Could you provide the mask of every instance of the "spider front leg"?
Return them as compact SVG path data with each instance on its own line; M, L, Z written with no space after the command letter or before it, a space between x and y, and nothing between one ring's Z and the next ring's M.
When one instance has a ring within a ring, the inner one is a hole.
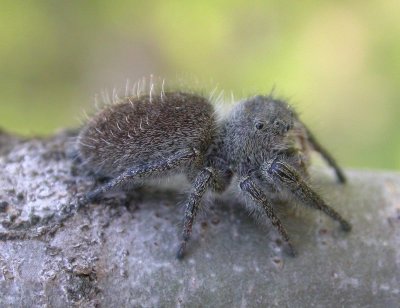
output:
M189 195L185 210L184 223L182 238L177 254L177 259L183 259L186 245L191 236L193 223L200 206L201 201L202 197L207 189L214 175L213 168L204 168L197 176L194 181L192 185L192 189Z
M319 143L315 137L308 128L304 126L308 136L308 140L314 149L321 154L321 155L326 161L335 171L337 177L340 183L344 183L346 182L346 178L343 171L341 169L338 165L335 160L325 148Z
M292 245L286 230L279 219L274 212L273 208L270 203L266 196L258 186L253 181L250 176L245 176L247 177L242 178L239 184L240 188L245 192L250 195L251 199L257 204L262 206L267 216L270 220L273 225L277 230L286 243L289 249L290 254L295 257L296 253Z
M285 162L276 159L268 162L261 167L261 171L264 177L273 179L273 181L296 197L300 201L305 204L322 211L330 217L340 223L343 230L346 231L351 231L351 225L338 213L334 209L327 205L321 197L309 187L309 186L293 168Z

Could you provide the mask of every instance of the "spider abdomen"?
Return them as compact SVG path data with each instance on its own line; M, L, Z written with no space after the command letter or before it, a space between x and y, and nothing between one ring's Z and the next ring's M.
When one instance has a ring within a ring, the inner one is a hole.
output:
M195 149L201 153L205 152L214 138L215 130L215 123L213 106L204 97L193 94L177 92L171 92L156 96L144 95L137 97L127 97L117 104L109 105L92 118L81 131L78 138L78 144L80 156L89 168L101 175L114 177L130 167L168 157L180 150Z

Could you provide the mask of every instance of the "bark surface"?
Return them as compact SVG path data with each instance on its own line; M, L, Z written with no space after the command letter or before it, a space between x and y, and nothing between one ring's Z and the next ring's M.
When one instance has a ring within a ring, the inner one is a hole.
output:
M0 307L142 307L168 306L215 307L221 306L244 307L264 306L321 307L354 306L373 307L379 306L396 307L400 301L400 174L363 171L347 171L349 182L345 185L336 184L332 172L319 169L313 173L313 183L328 202L353 224L353 230L350 234L343 233L337 225L322 214L310 209L278 212L287 228L299 255L293 258L284 253L281 240L269 225L256 224L231 191L210 203L204 215L199 215L186 257L182 262L175 259L182 227L184 191L186 185L179 185L180 189L155 186L132 189L129 193L115 192L99 202L77 211L76 198L96 185L93 179L82 171L74 160L73 132L62 132L50 138L23 140L0 131ZM293 208L290 204L281 204L276 207Z

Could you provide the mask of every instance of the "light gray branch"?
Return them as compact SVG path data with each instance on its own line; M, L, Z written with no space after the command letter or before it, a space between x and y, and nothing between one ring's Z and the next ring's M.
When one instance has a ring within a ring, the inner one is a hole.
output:
M93 180L82 173L73 162L73 149L70 142L73 134L64 132L47 139L33 139L24 141L0 132L0 307L58 307L81 306L87 307L188 306L216 307L221 306L245 307L264 306L318 307L357 306L396 306L400 301L400 174L362 171L346 171L350 181L345 186L337 184L333 174L319 170L313 174L314 186L331 205L352 222L353 230L348 235L327 217L312 210L279 210L293 207L288 204L277 205L277 214L282 218L299 256L292 258L284 253L280 238L271 227L256 224L233 194L229 193L213 202L206 214L200 216L194 228L193 238L188 247L186 258L182 262L175 259L183 219L182 192L176 189L146 188L136 189L127 196L123 193L117 193L90 207L74 213L74 202L77 196L89 190L94 184Z

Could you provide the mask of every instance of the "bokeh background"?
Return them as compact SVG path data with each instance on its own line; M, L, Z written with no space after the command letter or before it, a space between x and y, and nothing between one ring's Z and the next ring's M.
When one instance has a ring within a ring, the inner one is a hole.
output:
M0 127L12 132L28 135L47 135L62 127L75 127L79 125L83 109L91 111L95 95L105 89L124 89L127 79L134 80L152 74L174 81L181 80L210 92L216 85L239 98L258 93L269 93L273 87L278 95L289 98L324 145L332 151L342 165L357 168L400 169L400 21L400 0L368 1L252 1L240 0L218 1L180 1L176 0L150 1L16 1L0 1Z

